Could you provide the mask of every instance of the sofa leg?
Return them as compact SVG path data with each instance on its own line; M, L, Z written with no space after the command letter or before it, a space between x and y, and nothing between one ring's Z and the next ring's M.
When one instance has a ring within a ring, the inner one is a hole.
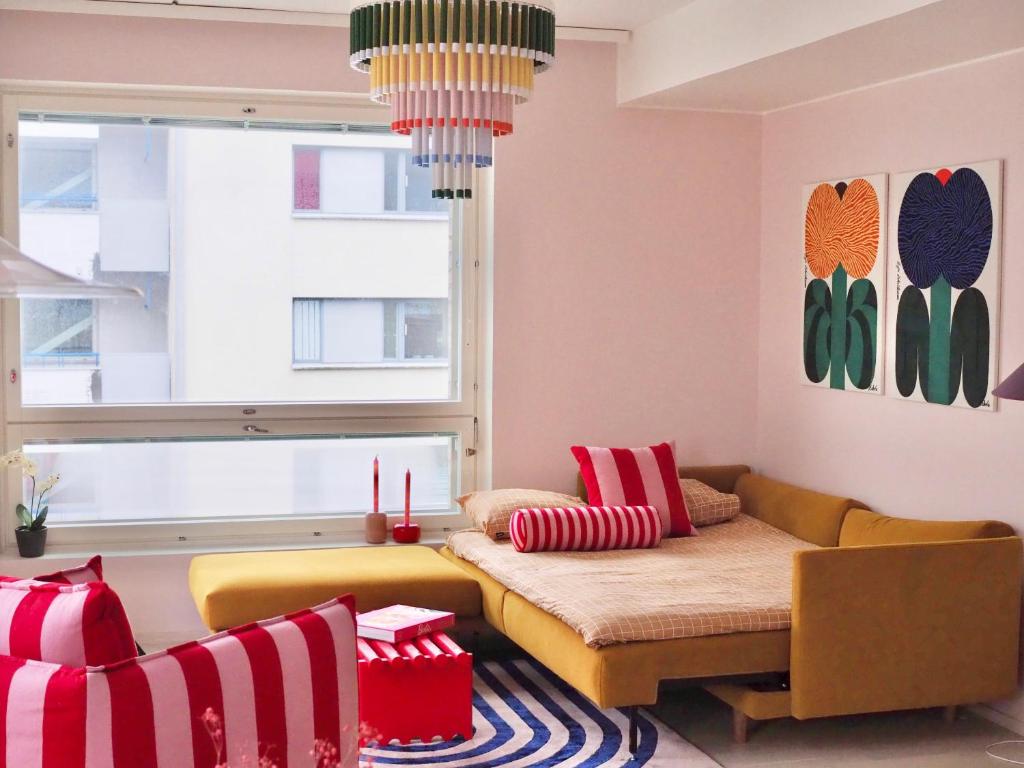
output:
M629 752L635 756L638 750L638 723L639 709L636 705L627 708L629 716Z
M943 719L946 724L949 725L953 724L956 720L958 709L959 708L955 705L943 707Z
M733 708L733 735L735 743L740 744L745 744L748 740L750 720L740 709Z

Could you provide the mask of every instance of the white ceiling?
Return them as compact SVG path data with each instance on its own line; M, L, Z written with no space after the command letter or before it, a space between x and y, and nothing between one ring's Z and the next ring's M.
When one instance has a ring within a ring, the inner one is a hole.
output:
M559 26L572 26L610 29L633 30L646 23L661 17L690 4L694 0L557 0L556 5L557 18Z
M556 0L559 26L585 27L603 29L631 30L689 4L694 0ZM244 8L306 13L348 13L351 0L177 0L177 5L228 8ZM174 5L176 0L121 0L121 2ZM109 0L90 0L94 2L106 2Z

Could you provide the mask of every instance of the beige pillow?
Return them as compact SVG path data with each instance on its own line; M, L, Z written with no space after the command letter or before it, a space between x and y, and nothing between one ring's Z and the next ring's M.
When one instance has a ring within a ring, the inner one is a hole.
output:
M474 492L460 497L457 501L476 526L495 541L508 541L510 520L516 509L527 508L578 507L587 506L582 499L564 494L538 490L522 489L500 489L498 490Z
M740 511L740 500L737 495L722 493L699 481L692 479L681 479L680 484L685 500L687 509L692 525L698 527L707 526L728 521L738 515Z

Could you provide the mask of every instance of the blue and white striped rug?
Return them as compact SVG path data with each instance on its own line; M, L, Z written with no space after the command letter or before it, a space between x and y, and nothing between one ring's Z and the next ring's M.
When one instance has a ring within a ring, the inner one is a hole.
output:
M475 736L472 740L407 746L393 746L363 750L363 766L442 766L452 768L611 768L619 766L657 768L716 768L718 764L647 713L641 712L639 751L634 759L628 751L628 716L617 710L601 710L536 662L519 660L478 664L475 671L474 716Z

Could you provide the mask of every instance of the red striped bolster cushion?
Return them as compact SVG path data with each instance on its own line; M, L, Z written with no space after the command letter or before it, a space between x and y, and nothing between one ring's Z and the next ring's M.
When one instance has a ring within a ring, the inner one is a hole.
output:
M601 507L551 508L520 509L514 512L510 524L510 537L517 552L571 551L598 551L618 549L656 548L662 539L663 527L659 511L651 506Z
M669 442L640 449L623 449L573 446L571 450L579 465L590 503L598 506L641 505L654 506L660 513L666 537L690 536L693 531L683 494L679 484L674 445Z
M136 648L129 622L118 596L103 582L69 586L31 582L0 583L0 654L73 666L100 665L135 657Z
M262 757L283 768L319 768L323 764L314 755L316 740L326 740L339 749L339 768L358 768L358 720L354 604L351 598L343 598L309 610L224 633L171 650L101 668L76 669L0 655L0 768L211 768L217 765L256 765ZM221 719L223 750L218 757L201 718L209 709Z

